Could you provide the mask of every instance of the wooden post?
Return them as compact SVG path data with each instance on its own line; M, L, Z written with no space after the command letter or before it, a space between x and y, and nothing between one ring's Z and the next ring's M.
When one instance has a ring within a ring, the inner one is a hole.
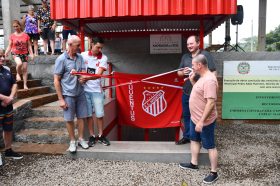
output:
M84 26L85 25L83 20L80 20L79 25L80 36L81 42L81 52L84 52L85 50L85 44L84 46L85 42L85 39Z
M112 72L112 63L109 62L108 65L108 70L109 76ZM112 88L109 88L109 98L112 98L113 97L112 92ZM109 78L109 86L112 86L113 82L112 84L113 80L112 78Z
M203 19L200 19L200 37L199 35L200 39L200 49L204 49L204 24Z
M118 141L122 141L122 127L119 122L119 121L118 119L117 130L118 133L117 134Z
M180 131L181 127L176 127L175 134L175 140L176 142L180 140L179 139Z
M144 129L144 141L149 141L149 129Z

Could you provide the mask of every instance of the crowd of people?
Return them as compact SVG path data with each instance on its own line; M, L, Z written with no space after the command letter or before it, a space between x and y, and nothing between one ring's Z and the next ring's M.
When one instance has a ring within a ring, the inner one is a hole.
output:
M77 33L67 26L63 26L62 34L63 38L62 40L58 33L55 33L55 29L57 25L56 21L53 21L50 16L50 8L48 4L47 0L42 0L42 5L36 12L33 5L28 6L28 13L22 17L21 21L15 19L12 23L14 31L9 38L9 43L4 55L8 58L10 51L13 58L16 63L16 69L17 71L16 80L19 81L21 80L21 73L23 79L24 89L28 89L27 82L27 74L28 62L33 60L39 53L40 48L38 44L40 37L43 39L43 54L46 55L48 54L48 47L51 55L60 54L66 50L66 44L69 34L76 35Z
M59 106L63 109L64 117L70 140L70 142L68 150L72 153L77 152L77 146L87 149L94 146L96 142L101 143L106 146L110 145L109 140L103 135L104 99L104 93L101 86L100 77L86 76L82 75L78 76L72 74L75 72L83 72L101 75L107 70L107 56L102 51L104 44L104 40L99 37L92 38L90 51L80 53L81 39L75 35L71 35L67 43L68 49L57 58L55 62L54 73L54 85L58 96ZM190 52L183 55L178 69L183 69L179 71L177 75L186 79L183 89L182 98L184 129L183 138L176 143L176 145L191 144L191 161L187 163L180 163L179 167L184 169L198 170L198 157L201 147L208 150L211 167L210 174L202 180L205 183L212 183L218 179L217 166L218 153L215 144L215 139L214 134L216 123L217 114L216 105L218 86L216 75L216 69L213 58L209 53L203 50L199 49L199 37L192 35L187 40L187 48ZM17 88L16 83L11 74L3 65L4 58L11 49L13 45L7 48L5 55L4 50L0 50L0 76L5 80L0 82L0 98L1 102L0 123L3 127L4 131L4 137L6 149L5 156L11 156L16 159L22 158L22 156L11 150L12 112L12 102ZM11 51L19 68L26 63L28 48L31 55L32 52L28 35L22 32L18 21L14 21L13 25L16 31L10 38L11 42L16 41L21 41L21 46L25 46L20 53L16 50ZM84 140L84 128L85 122L88 126L90 136L88 140ZM93 114L95 112L98 131L96 136L93 129ZM75 139L74 127L74 122L75 117L77 118L78 134L78 139ZM20 36L21 39L15 39ZM192 73L189 72L192 67Z
M109 141L103 134L104 99L104 93L101 85L100 78L88 76L80 76L78 77L71 74L74 72L86 72L90 74L95 74L102 75L107 68L107 57L101 51L104 46L104 41L101 37L96 37L92 39L90 50L81 54L78 53L81 41L79 37L73 34L68 40L68 50L59 56L55 61L54 76L54 84L58 97L60 106L63 110L70 141L69 150L71 153L75 153L77 149L77 144L84 149L87 149L95 145L96 141L106 146L110 145ZM90 135L88 142L85 141L83 136L84 132L84 122L87 122ZM93 120L92 116L94 111L97 119L98 134L95 136L93 128ZM79 139L75 140L74 129L74 120L75 116L77 117L78 133Z
M42 6L36 13L33 6L29 6L28 13L22 18L22 22L15 20L13 22L14 33L10 34L9 44L6 50L0 49L0 78L4 79L0 81L0 124L3 128L3 132L5 147L5 156L20 160L22 156L11 149L13 122L13 108L12 104L17 88L16 82L21 80L20 74L23 73L23 88L28 90L27 81L27 66L29 59L33 60L34 56L38 56L38 41L41 35L44 42L44 54L47 54L48 42L50 42L51 54L60 54L55 62L54 73L54 85L58 96L59 104L63 111L70 142L68 150L72 153L77 152L77 145L85 149L94 146L96 142L101 143L106 146L110 145L109 140L103 135L104 99L104 93L102 89L100 77L84 76L79 76L73 75L73 72L84 72L101 75L107 70L107 63L108 59L106 55L101 52L104 46L104 40L99 37L92 38L89 51L80 53L81 40L71 28L64 26L62 31L63 39L55 32L57 22L50 19L50 9L46 0L42 0ZM187 38L187 48L190 52L183 55L180 63L179 68L178 76L186 78L183 88L182 99L184 128L183 137L175 145L191 144L191 162L178 164L182 169L198 170L198 157L201 145L208 150L211 167L211 173L202 181L206 183L212 183L218 179L217 168L218 153L215 144L214 132L215 128L217 115L216 104L218 85L216 75L216 67L212 56L208 52L199 49L199 37L193 35ZM16 68L17 72L15 81L10 71L4 65L4 60L10 52L16 64ZM85 122L88 126L90 136L88 140L84 140L84 128ZM98 131L96 136L93 129L93 114L95 112ZM74 122L75 117L77 118L78 134L78 139L75 139L74 127ZM191 67L193 72L189 73Z

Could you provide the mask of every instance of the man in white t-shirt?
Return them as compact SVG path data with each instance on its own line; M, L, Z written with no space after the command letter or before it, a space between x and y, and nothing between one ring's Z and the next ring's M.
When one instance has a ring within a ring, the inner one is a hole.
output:
M103 128L104 106L104 93L101 84L101 79L97 77L83 76L82 75L81 80L85 82L84 87L85 92L87 100L88 114L87 121L90 135L88 143L90 147L95 146L96 140L106 146L110 145L109 141L103 134ZM104 45L104 40L100 37L96 37L92 39L91 46L90 50L82 53L83 58L85 62L85 65L87 73L94 74L102 75L107 69L107 56L102 53L101 51ZM94 122L93 121L93 112L95 112L96 118L97 120L98 136L95 137L93 127Z

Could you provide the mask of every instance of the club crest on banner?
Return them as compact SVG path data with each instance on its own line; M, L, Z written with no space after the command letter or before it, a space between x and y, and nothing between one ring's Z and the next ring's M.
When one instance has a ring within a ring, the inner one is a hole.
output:
M149 91L145 90L143 93L144 99L143 97L142 105L142 109L147 113L155 117L164 112L167 107L167 101L166 101L164 96L165 92L162 90L161 90L154 92Z

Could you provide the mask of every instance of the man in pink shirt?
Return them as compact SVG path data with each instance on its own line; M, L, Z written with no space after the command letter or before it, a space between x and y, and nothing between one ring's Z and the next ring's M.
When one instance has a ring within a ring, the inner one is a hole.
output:
M192 63L193 73L190 77L190 80L193 86L193 88L190 97L189 104L191 116L190 133L191 147L191 151L192 155L190 163L181 163L179 166L184 169L190 169L194 170L198 169L198 157L200 150L201 143L204 148L208 150L211 167L211 171L209 175L204 178L203 183L212 183L218 179L217 169L217 165L218 153L215 145L214 130L216 125L215 121L217 117L216 101L217 99L218 83L215 74L211 72L208 68L207 59L202 53L193 58ZM201 76L196 83L194 79L196 73Z

